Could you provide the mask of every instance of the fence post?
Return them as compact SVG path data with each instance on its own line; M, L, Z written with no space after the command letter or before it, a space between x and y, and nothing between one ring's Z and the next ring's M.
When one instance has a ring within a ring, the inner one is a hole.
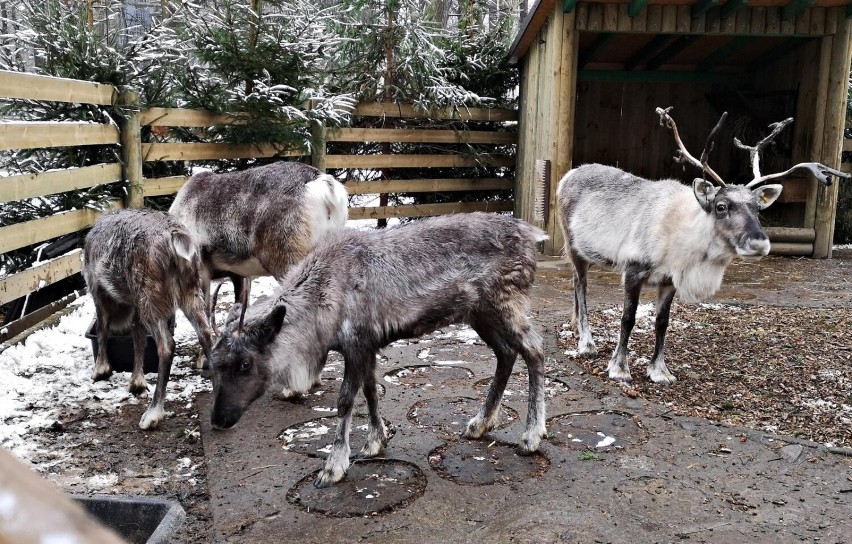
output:
M120 138L122 149L122 175L127 188L126 207L140 207L144 206L142 183L142 150L139 99L139 93L129 89L124 89L119 93L118 103L124 109L120 130Z
M322 172L326 172L326 130L324 124L319 121L313 121L311 125L311 164Z

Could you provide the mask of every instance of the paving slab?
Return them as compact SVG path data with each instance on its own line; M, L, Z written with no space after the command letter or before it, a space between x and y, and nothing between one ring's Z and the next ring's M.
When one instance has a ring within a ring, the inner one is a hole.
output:
M376 374L381 384L380 410L393 435L382 457L353 464L343 483L318 491L311 486L333 436L337 392L342 375L342 359L334 353L323 373L323 385L298 401L287 401L268 394L248 409L239 425L229 431L213 431L207 420L212 399L206 394L199 401L216 542L374 542L378 543L473 542L852 542L852 458L814 443L672 415L667 407L629 396L621 388L586 374L561 352L555 337L572 312L570 270L558 260L542 261L534 290L533 319L546 340L548 435L538 455L523 458L514 452L526 417L526 368L518 362L503 401L502 426L480 441L460 439L459 433L481 403L495 366L493 353L465 326L448 327L417 340L397 343L383 350ZM769 260L770 266L735 265L719 300L740 303L834 307L852 305L849 261L826 266L798 259ZM589 283L592 304L621 302L617 275L596 271ZM351 447L356 453L365 439L366 410L362 399L355 409ZM814 281L814 267L823 266L833 281ZM782 273L785 289L777 286Z

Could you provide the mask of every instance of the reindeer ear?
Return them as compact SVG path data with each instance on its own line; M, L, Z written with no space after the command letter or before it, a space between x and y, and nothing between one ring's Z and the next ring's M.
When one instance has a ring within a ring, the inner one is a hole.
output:
M712 210L712 205L718 189L710 182L704 179L696 178L693 182L693 188L694 194L698 202L703 209L708 212Z
M756 196L758 208L762 210L770 206L781 194L783 186L779 184L774 184L770 185L765 185L757 188L752 191L755 196Z
M273 307L268 315L264 317L260 330L260 335L266 339L270 340L278 334L283 324L284 319L286 315L286 306L282 305L277 305Z
M191 237L179 230L171 230L171 243L177 255L186 260L191 262L196 254L196 248Z

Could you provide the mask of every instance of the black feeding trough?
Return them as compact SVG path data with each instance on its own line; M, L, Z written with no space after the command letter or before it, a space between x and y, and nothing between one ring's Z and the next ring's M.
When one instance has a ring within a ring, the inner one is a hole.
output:
M179 503L165 499L145 497L127 497L104 495L87 496L73 495L73 499L102 524L110 528L131 544L166 544L174 540L175 534L185 520L185 512Z
M124 333L113 333L108 336L106 349L109 362L114 372L130 372L133 368L134 349L132 337L128 331ZM152 336L148 335L146 339L145 349L143 357L143 373L158 373L159 361L156 344ZM93 319L85 334L92 344L93 356L96 360L101 347L98 340L97 322ZM173 317L169 322L169 326L172 333L174 332L175 322Z

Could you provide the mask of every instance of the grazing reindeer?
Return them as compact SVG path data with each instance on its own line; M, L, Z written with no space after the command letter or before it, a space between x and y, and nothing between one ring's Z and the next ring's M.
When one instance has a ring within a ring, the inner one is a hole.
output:
M624 304L619 342L607 368L610 379L628 382L632 380L627 360L627 343L635 321L635 314L641 289L646 284L658 287L655 324L656 346L646 372L653 382L670 384L676 381L664 363L664 343L672 300L677 291L685 301L698 301L713 295L720 288L725 269L736 256L746 259L758 259L769 253L770 243L758 220L758 212L772 204L781 193L782 185L761 185L768 181L785 176L796 170L807 170L823 183L830 185L829 175L851 176L817 163L801 163L782 173L762 176L759 167L759 153L792 119L771 125L772 133L751 148L736 140L737 146L750 150L754 179L745 185L728 185L707 164L707 158L725 118L725 113L708 138L700 160L688 154L668 109L657 108L661 123L671 128L679 150L676 161L698 167L717 182L719 187L704 179L695 179L691 189L675 180L646 180L614 167L595 164L584 165L570 171L560 181L557 198L567 254L574 266L574 325L578 333L580 356L595 356L596 350L587 319L586 274L591 264L605 265L621 271L624 290Z
M197 245L186 228L166 213L149 210L127 209L107 213L100 217L85 239L83 275L95 303L99 349L93 376L95 381L109 378L112 372L107 356L107 340L110 333L130 329L134 347L134 363L128 391L136 395L148 390L143 371L143 357L147 334L152 335L156 342L159 364L157 385L149 406L138 424L143 429L155 429L165 417L164 404L175 346L168 322L180 307L195 329L205 357L211 357L212 331L205 316L204 299L199 275L200 255Z
M500 401L518 353L526 362L529 375L529 398L527 422L519 448L522 453L535 452L546 429L543 385L543 355L540 336L532 330L528 319L529 295L536 267L536 242L547 239L543 232L518 219L490 214L474 213L434 218L380 231L346 231L322 243L287 275L275 295L264 305L250 307L243 328L225 332L213 348L214 403L210 418L215 429L235 426L245 409L273 382L295 390L306 390L321 371L329 350L341 351L346 365L337 405L339 420L332 449L315 483L318 488L342 480L349 466L349 436L354 396L363 388L369 412L368 438L359 456L370 457L379 454L387 443L387 432L378 411L375 372L377 351L395 340L416 337L453 323L468 322L497 355L497 369L483 407L468 423L464 435L478 439L497 425Z
M169 211L195 235L201 249L202 259L202 277L206 301L210 304L210 279L228 276L233 281L236 301L247 300L251 276L273 275L280 282L289 267L302 259L316 243L329 233L342 229L348 217L348 199L345 187L331 176L323 174L314 167L300 163L283 161L242 171L219 174L204 172L194 175L178 193ZM232 306L231 319L239 305ZM212 321L213 307L207 309Z

